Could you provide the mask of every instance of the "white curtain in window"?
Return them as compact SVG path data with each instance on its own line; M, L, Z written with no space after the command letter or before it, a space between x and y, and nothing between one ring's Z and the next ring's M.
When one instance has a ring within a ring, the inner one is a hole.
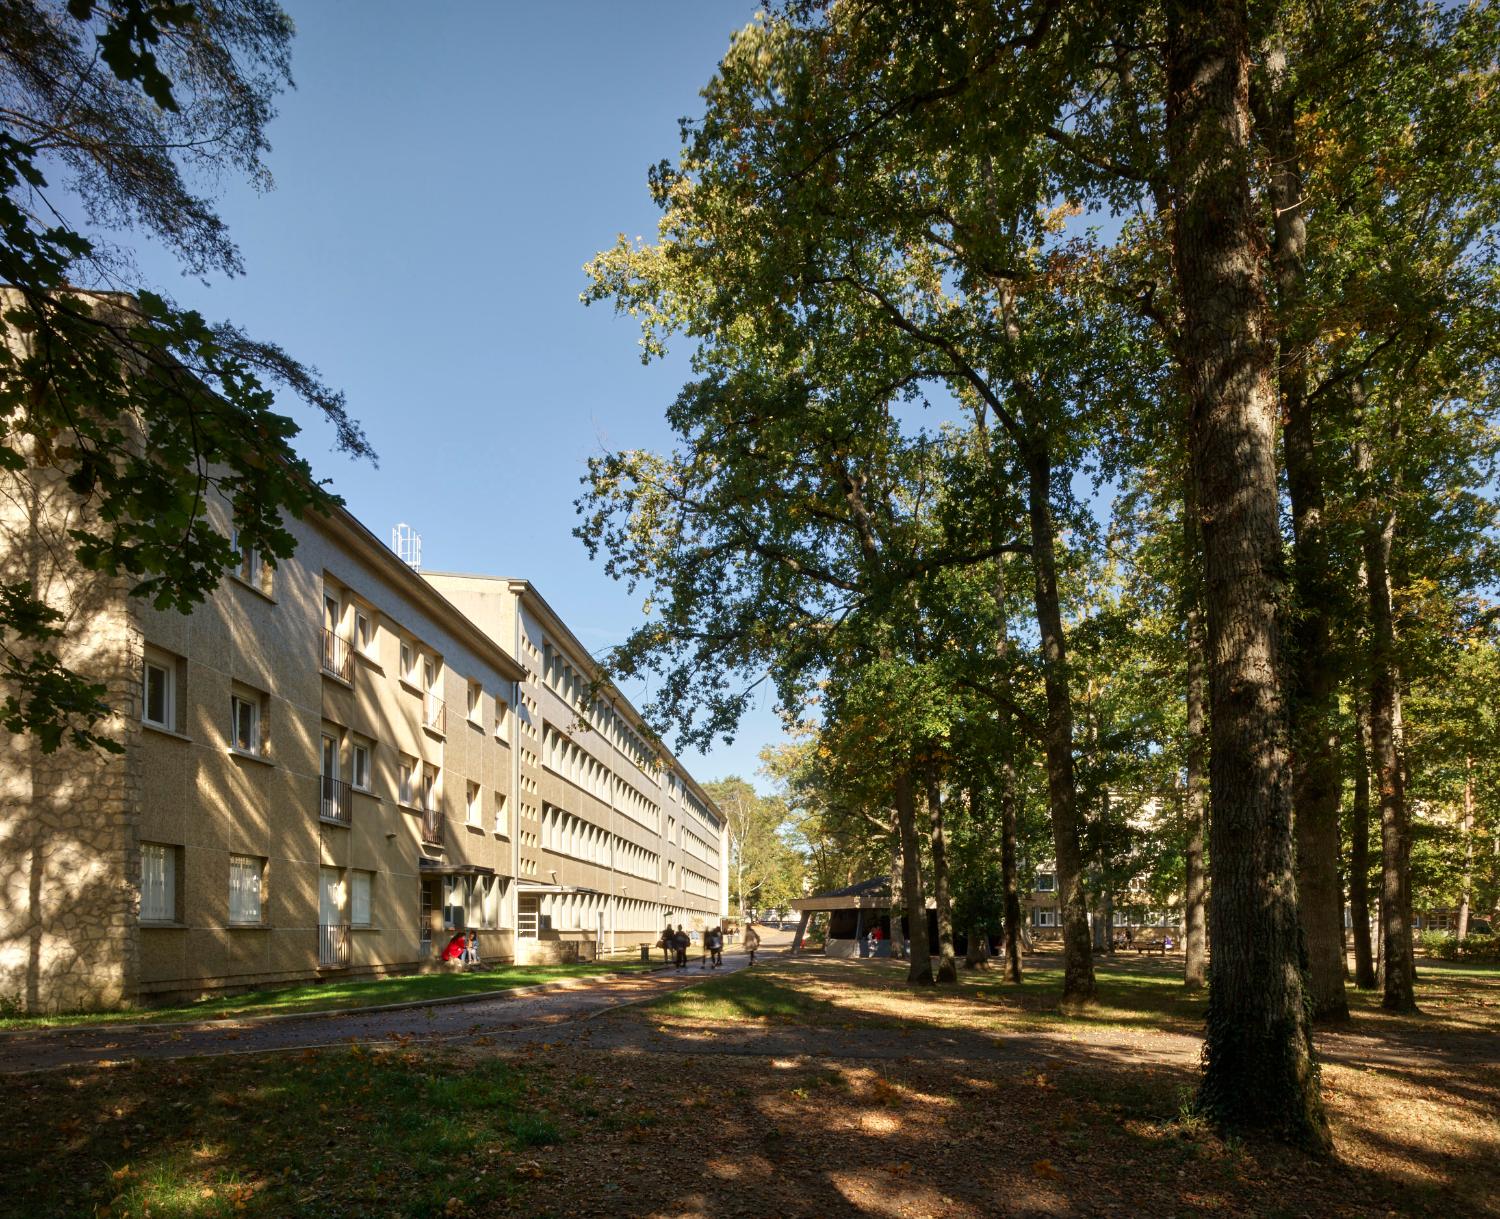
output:
M145 921L171 921L175 919L175 848L157 844L142 844L141 919Z
M353 871L351 875L350 897L351 901L351 923L356 926L370 926L372 922L371 913L371 873L362 871Z
M230 921L237 923L251 923L260 922L262 917L261 894L261 864L257 858L241 856L230 856Z

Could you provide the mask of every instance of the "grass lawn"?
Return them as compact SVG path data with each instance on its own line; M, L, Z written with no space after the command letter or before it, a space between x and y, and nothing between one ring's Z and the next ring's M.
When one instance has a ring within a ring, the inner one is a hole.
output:
M709 1021L758 1020L773 1024L803 1023L830 1028L846 1026L853 1017L873 1027L902 1028L919 1026L1005 1032L1057 1026L1063 975L1061 967L1048 957L1039 965L1028 961L1023 984L1005 982L998 969L960 972L959 986L917 991L905 985L906 965L899 961L845 961L806 956L760 971L745 971L726 978L720 985L677 992L656 1002L655 1011L667 1017ZM1179 978L1160 962L1121 957L1117 963L1097 962L1099 1005L1065 1023L1076 1027L1191 1032L1201 1029L1207 996L1185 994Z
M1203 1000L1183 997L1171 963L1100 962L1101 1007L1083 1018L1055 1014L1058 980L1044 958L1020 989L970 974L956 990L911 996L896 968L796 959L716 978L598 1020L547 1025L529 1042L483 1036L445 1044L167 1061L0 1078L0 1217L433 1216L668 1216L697 1219L858 1215L892 1219L986 1219L993 1214L1326 1217L1500 1215L1494 1165L1500 1160L1499 970L1423 963L1417 1017L1389 1017L1358 996L1350 1023L1318 1032L1324 1095L1339 1150L1324 1160L1278 1146L1223 1140L1191 1116Z
M7 1097L51 1116L0 1136L0 1216L139 1216L344 1215L423 1216L470 1213L472 1206L508 1199L521 1179L501 1166L507 1157L556 1142L560 1136L529 1073L498 1059L460 1065L450 1058L404 1050L372 1054L358 1051L268 1058L200 1060L120 1067L62 1081L51 1075L3 1084Z
M304 1013L468 995L578 977L646 969L637 958L591 964L548 966L505 966L461 972L441 972L323 982L215 997L189 1004L124 1011L75 1013L50 1016L0 1015L0 1031L112 1024L223 1019L254 1015Z

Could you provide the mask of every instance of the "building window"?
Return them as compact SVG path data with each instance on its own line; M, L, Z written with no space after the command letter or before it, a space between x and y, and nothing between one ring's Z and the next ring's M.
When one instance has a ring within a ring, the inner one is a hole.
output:
M263 753L262 697L249 691L239 691L231 694L231 708L230 742L232 748L241 752L257 755Z
M482 726L483 710L483 697L481 685L477 682L469 682L467 688L467 718L472 723Z
M1051 892L1056 890L1056 881L1055 874L1045 873L1038 873L1036 883L1036 890L1039 892Z
M467 818L470 825L481 826L483 818L482 797L482 790L479 784L469 782L467 786L466 798Z
M356 870L350 872L350 917L352 925L358 927L368 927L372 925L371 904L373 873Z
M449 932L463 927L464 910L462 877L447 876L443 878L444 893L443 904L443 928Z
M264 587L265 568L260 553L251 548L241 546L240 532L237 528L232 531L231 540L236 556L235 572L241 580L259 591L266 591Z
M399 803L408 807L415 807L416 802L415 797L417 778L419 774L419 763L417 759L408 755L402 754L400 760L400 766Z
M374 632L372 620L364 611L356 608L354 619L354 645L363 654L368 655L372 652L374 644Z
M177 666L174 659L153 649L148 649L145 654L143 676L142 721L147 724L173 731L177 729Z
M421 808L426 811L434 811L437 806L437 795L438 773L437 768L431 765L423 764L421 771Z
M402 640L400 647L400 677L414 683L416 671L416 655L415 650L409 642Z
M175 922L177 918L177 867L178 848L168 845L143 843L140 920L144 922Z
M357 741L352 744L351 759L352 765L351 776L352 786L357 790L368 793L371 789L371 754L369 744Z
M496 793L494 831L497 835L509 838L508 816L506 798L505 793Z
M495 702L495 736L502 740L508 740L508 709L504 700L497 695Z
M262 922L262 909L264 860L257 857L230 855L229 923L241 925L258 924Z
M1039 908L1034 911L1035 917L1035 925L1039 927L1055 927L1059 926L1057 909L1043 909Z

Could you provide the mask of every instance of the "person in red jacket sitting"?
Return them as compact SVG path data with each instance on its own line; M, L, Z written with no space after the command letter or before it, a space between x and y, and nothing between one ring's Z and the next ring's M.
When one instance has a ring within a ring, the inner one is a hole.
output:
M441 958L444 962L461 962L466 946L466 934L462 931L458 931L442 951Z

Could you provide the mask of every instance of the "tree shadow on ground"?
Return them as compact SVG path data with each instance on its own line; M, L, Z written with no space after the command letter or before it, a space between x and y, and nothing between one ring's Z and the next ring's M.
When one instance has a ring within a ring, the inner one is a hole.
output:
M0 1215L298 1216L647 1215L711 1217L853 1215L882 1217L1095 1214L1412 1215L1496 1213L1490 1173L1500 1146L1491 1121L1498 1093L1492 1070L1473 1069L1477 1033L1432 1043L1427 1054L1367 1065L1363 1052L1390 1044L1376 1032L1339 1036L1324 1073L1340 1157L1317 1161L1285 1148L1220 1140L1185 1113L1197 1078L1195 1037L1069 1020L968 1028L954 1020L962 1004L987 1004L988 979L901 1009L902 1019L871 1020L827 997L841 994L857 1005L900 983L853 971L755 970L596 1019L562 1020L506 1036L479 1033L435 1046L409 1037L393 1048L179 1061L0 1079L0 1101L10 1118L0 1136ZM1118 992L1151 1010L1159 997L1149 988ZM1416 1046L1424 1025L1392 1025Z

